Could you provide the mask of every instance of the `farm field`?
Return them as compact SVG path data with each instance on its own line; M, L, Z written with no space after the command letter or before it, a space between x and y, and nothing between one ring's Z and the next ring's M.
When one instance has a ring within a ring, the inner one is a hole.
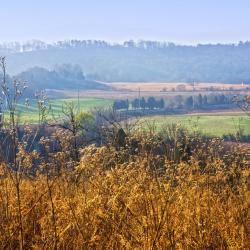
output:
M203 134L210 136L215 136L220 137L224 135L232 134L236 134L236 132L240 130L238 129L242 129L244 135L250 135L250 118L242 114L238 113L232 114L228 113L218 115L210 113L212 114L198 114L200 115L193 114L189 115L155 116L142 118L140 123L144 129L149 126L153 127L158 131L168 125L175 124L182 126L186 128L190 131L194 131L195 130L200 132Z
M38 110L37 105L35 101L31 101L29 106L28 107L24 105L19 105L19 110L18 114L20 118L20 122L23 123L36 123L38 120ZM100 98L92 97L87 97L83 98L79 98L79 107L81 111L90 111L91 109L103 107L107 107L111 105L113 101L109 99ZM62 108L66 103L73 102L76 107L78 106L78 99L76 98L68 98L66 99L53 99L48 101L48 105L51 107L51 111L49 113L48 118L50 119L57 118L61 116L62 116Z
M163 98L165 99L174 97L178 95L187 96L196 96L200 94L204 95L208 95L218 93L231 94L229 93L240 94L245 94L250 92L249 85L245 84L238 84L216 83L198 83L194 84L186 83L165 83L137 82L133 83L129 82L119 82L115 83L111 83L107 85L111 86L117 93L120 98L137 98L139 94L145 97L153 96L159 98Z
M177 83L168 83L146 82L133 82L135 83L127 82L115 82L108 85L113 87L114 89L123 90L138 91L138 87L142 91L150 92L153 91L173 91L178 92L178 87L182 86L182 88L184 87L186 91L205 91L209 88L215 89L220 91L237 90L244 90L249 85L241 84L242 83L238 84L216 83L181 83L183 82Z
M220 137L226 134L235 134L241 128L244 134L250 134L250 119L241 112L237 111L219 111L208 113L197 113L182 115L159 116L155 116L142 118L140 123L145 127L153 125L158 130L167 125L172 124L177 124L185 127L191 131L195 129L199 131L203 134L210 136L218 136ZM81 97L79 100L79 107L81 111L89 111L92 109L100 107L108 107L112 105L114 99L110 99L98 97ZM38 123L38 112L37 105L35 101L31 101L29 107L27 107L24 105L19 105L19 123ZM48 119L51 120L62 117L62 106L66 103L73 102L77 108L78 102L78 98L65 98L63 99L53 99L48 102L51 107L51 111L49 112Z
M218 92L227 94L235 91L238 94L244 94L250 91L248 88L250 85L218 83L199 83L194 85L187 83L162 83L132 82L119 82L115 83L104 83L113 88L109 91L97 90L88 90L80 91L79 93L75 90L70 91L60 90L52 90L52 96L57 96L60 98L77 98L78 94L82 98L95 98L118 99L133 99L138 97L140 89L140 96L145 97L153 96L157 98L162 98L166 99L171 98L178 95L186 96L204 94L208 95L214 93L218 93ZM179 88L181 85L186 87Z

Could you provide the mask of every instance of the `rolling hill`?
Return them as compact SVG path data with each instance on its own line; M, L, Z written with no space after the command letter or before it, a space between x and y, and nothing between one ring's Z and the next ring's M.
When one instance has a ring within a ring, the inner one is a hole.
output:
M84 41L73 40L59 42L52 44L41 43L36 42L23 45L17 44L10 46L0 46L0 55L7 55L8 71L11 74L18 74L33 67L41 67L53 71L56 65L65 64L79 65L85 74L86 78L106 82L117 82L121 81L132 82L218 82L234 83L250 83L250 42L241 42L237 44L211 44L191 46L180 45L176 45L172 43L165 43L145 41L137 42L130 41L123 44L111 44L101 41Z
M56 89L59 90L75 89L84 90L108 90L111 88L106 85L93 80L86 79L79 67L70 65L63 65L52 71L43 68L37 67L31 68L21 73L16 75L15 78L22 81L26 81L29 88L31 90Z

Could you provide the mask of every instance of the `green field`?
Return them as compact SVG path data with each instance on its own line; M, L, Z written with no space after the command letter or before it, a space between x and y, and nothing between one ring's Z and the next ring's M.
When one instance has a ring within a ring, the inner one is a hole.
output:
M48 106L50 106L50 111L48 117L48 119L53 119L53 117L58 118L62 116L62 107L67 103L73 102L76 108L77 107L78 109L78 103L80 111L89 111L95 108L102 108L111 106L113 102L112 100L100 98L90 97L92 98L85 97L78 100L77 98L59 99L55 99L51 100L48 102ZM37 104L35 101L31 101L29 106L27 107L24 105L20 104L18 108L19 112L18 111L19 118L21 123L36 123L38 120L38 111Z
M244 135L250 135L250 118L243 114L225 113L217 114L210 113L212 114L186 115L156 116L141 118L141 124L145 127L150 126L154 126L158 131L165 126L172 124L178 124L178 125L186 128L191 131L197 130L206 135L211 136L221 136L230 134L234 134L241 129ZM89 111L95 108L105 108L112 106L113 100L96 97L85 97L79 99L79 107L81 111ZM20 123L38 123L38 112L37 105L35 101L30 103L29 107L19 104L19 110ZM51 111L49 112L48 119L58 118L62 117L62 106L69 102L73 102L77 108L78 104L78 98L69 98L67 99L53 99L48 102L51 107Z
M244 135L250 135L250 118L244 115L215 115L211 114L207 115L208 114L204 115L189 115L173 116L154 116L141 119L143 126L154 126L156 130L160 130L166 126L172 124L177 124L183 127L185 127L190 131L198 130L203 134L210 136L221 136L230 134L234 134L241 129L242 129Z

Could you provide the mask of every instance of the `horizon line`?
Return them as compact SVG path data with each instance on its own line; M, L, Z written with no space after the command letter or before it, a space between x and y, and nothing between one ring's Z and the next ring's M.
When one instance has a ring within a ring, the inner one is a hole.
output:
M250 41L250 40L240 40L228 42L215 41L211 42L203 42L203 41L196 43L189 43L166 40L143 39L130 39L118 41L114 41L102 39L87 39L71 38L67 39L67 38L63 39L53 40L45 40L33 38L34 39L20 40L10 40L6 41L0 40L0 45L10 45L15 43L19 43L21 45L26 45L31 42L40 42L44 43L48 45L55 45L59 42L65 42L78 41L82 42L85 41L89 41L104 42L110 45L123 45L127 42L135 42L133 43L138 44L141 42L155 42L161 44L173 44L179 46L189 46L196 47L200 45L238 45L242 43L249 43Z

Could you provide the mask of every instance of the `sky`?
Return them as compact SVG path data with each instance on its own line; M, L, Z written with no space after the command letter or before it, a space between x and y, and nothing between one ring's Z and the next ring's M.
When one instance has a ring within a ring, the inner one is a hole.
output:
M173 42L180 44L215 43L235 43L239 41L243 41L250 40L250 0L0 0L0 19L0 42L15 41L24 41L36 39L48 42L71 39L88 39L105 40L111 42L120 42L131 39L136 40L153 40Z

